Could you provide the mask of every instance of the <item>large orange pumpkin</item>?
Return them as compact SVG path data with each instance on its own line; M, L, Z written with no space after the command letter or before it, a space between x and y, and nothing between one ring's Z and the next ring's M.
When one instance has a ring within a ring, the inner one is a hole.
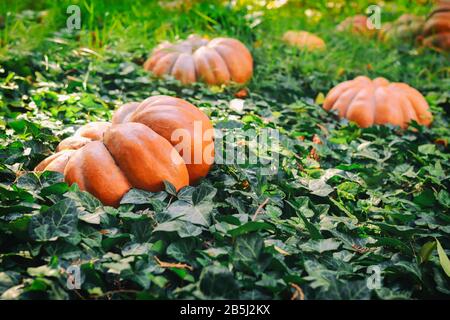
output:
M357 15L348 17L341 22L336 28L338 32L346 31L351 33L356 34L367 36L372 36L375 34L376 30L369 19L363 15Z
M439 51L450 51L450 1L446 0L437 1L437 3L435 7L429 15L423 29L423 45L435 49Z
M283 36L283 41L290 45L298 47L301 49L305 49L309 51L318 50L324 49L326 46L324 40L317 36L311 33L304 31L291 31L286 32Z
M63 173L68 184L77 183L80 188L93 194L106 205L117 206L125 193L132 187L150 191L163 191L165 180L171 182L177 190L189 184L194 184L207 175L213 161L214 154L213 129L209 118L193 105L183 100L166 96L156 96L147 99L141 103L129 103L118 109L114 115L112 124L101 123L93 123L80 128L74 136L62 141L58 147L60 151L45 159L36 167L35 171L51 170Z
M404 83L392 83L383 78L377 78L372 80L364 76L360 76L352 80L346 81L338 85L331 90L326 97L323 106L325 110L337 110L339 117L348 119L355 122L362 127L368 127L378 124L389 124L396 125L406 128L410 121L414 120L423 125L429 125L432 121L432 116L428 104L420 92Z
M156 76L171 75L185 84L202 81L212 85L226 84L230 82L241 83L245 83L251 78L253 71L253 60L251 55L247 48L238 40L230 38L217 38L210 40L195 35L191 35L185 40L180 42L174 43L165 42L155 48L151 55L144 65L144 69L153 72Z

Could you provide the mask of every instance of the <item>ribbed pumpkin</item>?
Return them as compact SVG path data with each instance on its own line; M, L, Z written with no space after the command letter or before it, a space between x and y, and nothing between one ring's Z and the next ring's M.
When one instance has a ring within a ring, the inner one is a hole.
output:
M253 59L247 48L238 40L230 38L217 38L210 40L194 35L190 35L186 40L175 43L165 42L156 47L149 58L144 64L144 69L150 71L157 76L169 75L173 76L184 84L189 84L195 82L200 81L213 85L226 84L231 82L240 83L245 83L251 78L253 71Z
M325 49L326 45L323 39L311 33L304 31L290 31L286 32L283 36L283 41L288 44L297 47L301 49L305 49L309 51Z
M88 191L102 201L105 205L118 206L123 195L132 187L150 191L159 191L164 189L164 180L171 182L177 190L187 185L196 183L208 173L214 157L214 147L211 123L207 116L193 105L183 100L166 96L156 96L147 99L141 103L129 103L118 109L114 115L112 124L98 123L89 124L79 129L73 137L66 139L58 146L59 152L45 159L36 167L35 171L51 170L63 173L68 184L77 183L81 190ZM186 142L192 147L182 156L183 150L177 150L182 139L190 139ZM188 134L181 138L172 135L179 128ZM67 143L72 138L72 142L79 138L80 143Z
M372 36L375 34L376 30L372 25L370 21L366 16L362 15L357 15L348 17L339 24L336 29L340 32L345 31L350 32L356 34L367 36Z
M428 104L420 92L404 83L392 83L383 78L377 78L372 80L364 76L359 76L354 79L341 83L332 89L326 96L323 106L325 110L337 110L339 117L348 119L355 122L362 127L369 127L373 125L391 124L406 128L413 119L420 124L428 126L432 121L432 116Z
M418 16L411 14L402 14L398 19L391 23L385 23L379 33L379 39L383 41L406 41L410 42L415 40L416 38L422 31L425 20L425 17Z
M434 49L440 51L450 51L450 1L440 0L442 1L437 1L437 4L429 15L423 29L423 45Z

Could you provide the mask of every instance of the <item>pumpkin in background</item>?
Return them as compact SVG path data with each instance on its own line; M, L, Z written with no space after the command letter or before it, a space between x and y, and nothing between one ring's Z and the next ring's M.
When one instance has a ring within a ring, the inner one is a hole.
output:
M163 190L165 180L173 184L177 190L187 185L196 183L207 174L213 162L214 148L212 126L208 117L193 105L183 100L166 96L156 96L147 99L141 103L129 103L118 109L114 115L112 124L96 123L89 124L77 130L78 138L86 139L95 138L85 143L69 144L71 148L64 149L45 159L34 170L38 172L49 170L63 173L68 184L77 183L81 190L88 191L102 201L105 205L118 206L123 195L131 188L137 188L154 192ZM180 139L186 139L191 148L183 155L184 149L179 150ZM186 136L174 136L178 129L189 134ZM82 133L90 137L81 136Z
M429 47L438 51L450 51L450 0L439 0L427 18L423 29L422 40L422 44L427 47Z
M323 39L311 33L304 31L291 31L286 32L283 36L283 41L288 44L297 47L301 49L305 49L309 51L325 49L326 45Z
M369 127L373 125L391 124L406 128L413 119L420 124L428 126L432 121L432 116L428 104L420 92L404 83L398 83L390 82L383 78L377 78L372 80L364 76L360 76L352 80L343 82L333 88L326 96L323 106L325 110L337 110L340 118L346 118L357 123L361 127Z
M253 59L247 48L238 40L230 38L217 38L210 40L194 35L190 35L186 40L175 43L165 42L156 47L149 58L144 64L144 69L150 71L157 76L169 75L173 76L184 84L188 84L199 81L212 85L226 84L231 82L240 83L245 83L250 80L253 72Z
M425 17L418 16L411 14L402 14L398 19L391 23L385 23L379 33L379 39L383 41L414 41L418 35L422 32L423 26L425 21Z
M339 24L336 28L337 31L341 32L345 31L350 32L356 34L368 36L372 36L375 34L376 30L369 19L363 15L357 15L355 16L348 17Z

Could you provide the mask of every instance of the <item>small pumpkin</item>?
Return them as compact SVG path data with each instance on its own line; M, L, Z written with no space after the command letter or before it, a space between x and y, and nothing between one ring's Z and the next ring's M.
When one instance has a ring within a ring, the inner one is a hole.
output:
M64 144L70 146L45 159L35 168L36 172L49 170L63 173L68 184L77 183L81 190L88 191L102 201L105 205L118 206L123 195L132 187L150 191L163 191L165 180L171 182L177 190L187 185L196 183L207 174L212 164L214 153L212 126L208 117L193 105L181 99L165 96L155 96L145 100L141 103L129 103L118 109L114 114L112 124L96 123L89 124L79 129L74 137L80 139L83 143ZM172 135L179 129L189 134L181 137ZM180 142L188 143L189 149L178 149Z
M384 78L377 78L372 80L364 76L359 76L352 80L343 82L334 87L326 96L323 106L326 111L337 110L340 118L346 118L357 123L361 127L368 127L375 125L391 124L406 128L413 119L420 124L428 126L432 121L432 116L428 104L420 92L404 83L400 83L390 82Z
M176 43L165 42L156 47L149 58L144 64L144 69L150 71L157 76L169 75L173 76L184 84L189 84L194 82L201 81L211 85L227 84L233 82L242 84L250 80L253 72L253 59L247 48L238 40L230 38L217 38L210 40L194 35L190 35L187 39Z
M398 19L391 23L385 23L379 33L379 39L386 42L393 41L414 41L416 38L422 31L425 20L425 18L421 16L417 16L412 14L402 14Z
M305 49L309 51L325 49L326 45L323 39L311 33L304 31L291 31L293 30L285 32L283 36L283 41L288 44L297 47L301 49Z
M342 32L349 32L355 34L367 36L372 36L375 34L376 30L371 22L366 16L362 15L356 15L354 16L348 17L339 24L336 28L337 31Z
M436 5L427 18L423 29L422 40L422 44L427 47L429 47L438 51L450 51L450 1L446 0L439 0Z

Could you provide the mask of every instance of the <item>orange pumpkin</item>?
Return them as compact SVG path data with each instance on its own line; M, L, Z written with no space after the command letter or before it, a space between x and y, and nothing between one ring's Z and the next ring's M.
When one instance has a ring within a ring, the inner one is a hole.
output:
M73 138L80 139L80 143L62 143L66 148L45 159L36 167L35 171L51 170L63 173L68 184L77 183L81 190L88 191L102 201L105 205L118 206L123 195L132 187L155 192L163 189L165 180L171 182L177 190L187 185L196 183L207 174L212 164L214 154L213 129L208 117L193 105L183 100L166 96L156 96L147 99L141 103L129 103L118 109L114 115L112 124L98 123L89 124L79 129ZM186 134L177 135L178 130Z
M309 51L325 49L326 45L324 41L319 37L311 33L304 31L291 31L286 32L283 36L283 41L290 45L298 47L301 49L305 49Z
M383 78L377 78L372 80L364 76L359 76L354 79L341 83L332 89L326 96L323 106L325 110L337 110L339 117L348 119L355 122L360 126L365 128L374 125L391 124L406 128L411 120L415 120L420 124L428 126L432 121L432 116L428 104L420 92L404 83L392 83Z
M348 17L339 24L336 28L338 32L347 31L356 34L368 36L372 36L375 34L376 30L369 19L363 15L357 15L355 16Z
M230 38L216 38L210 41L195 35L191 35L185 40L180 42L174 43L165 42L155 48L148 60L144 64L144 69L150 71L157 76L171 75L185 84L201 81L213 85L226 84L230 82L241 83L245 83L251 78L253 71L253 59L249 51L240 41Z
M421 33L425 21L425 17L418 16L411 14L402 14L398 19L391 23L384 24L379 34L379 39L383 41L411 41L415 40L417 36Z
M423 31L423 45L439 51L450 51L450 1L446 0L441 0L437 2L435 7L427 18Z

